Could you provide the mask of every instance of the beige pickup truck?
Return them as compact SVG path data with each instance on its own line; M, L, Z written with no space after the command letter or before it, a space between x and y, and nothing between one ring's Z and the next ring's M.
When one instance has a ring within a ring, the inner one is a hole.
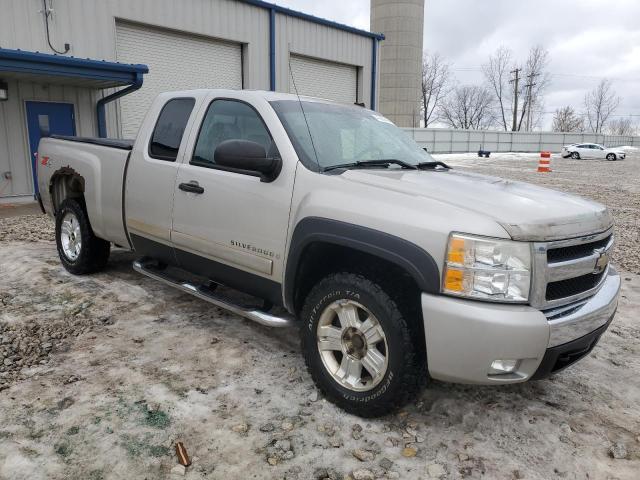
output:
M298 328L307 369L325 396L345 409L362 416L382 415L412 399L430 379L477 384L505 384L542 378L567 367L589 353L610 323L616 310L621 279L608 262L613 240L613 219L604 206L582 198L518 182L457 171L432 158L386 118L368 109L273 92L210 90L163 93L153 103L134 142L83 138L46 138L40 143L38 181L44 210L55 217L57 246L62 265L75 275L96 272L107 264L111 245L135 251L139 259L132 265L136 271L265 325ZM219 284L249 294L256 300L242 305L220 294Z

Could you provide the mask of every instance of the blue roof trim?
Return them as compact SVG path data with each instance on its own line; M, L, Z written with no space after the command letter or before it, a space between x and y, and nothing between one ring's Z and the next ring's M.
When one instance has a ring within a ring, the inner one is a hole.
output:
M5 49L0 48L0 71L7 71L40 75L51 75L73 77L105 81L119 85L136 84L139 75L148 73L148 66L140 64L126 64L101 60L83 59L70 56L53 55L29 51Z
M294 10L271 3L259 0L241 0L245 3L262 8L275 11L277 13L305 20L322 25L334 28L351 33L384 41L385 37L382 33L375 33L359 29L343 24Z

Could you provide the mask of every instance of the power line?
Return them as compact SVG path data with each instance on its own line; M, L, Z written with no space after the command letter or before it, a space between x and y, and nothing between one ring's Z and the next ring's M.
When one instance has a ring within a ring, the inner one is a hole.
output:
M640 82L640 79L626 78L593 75L573 73L558 73L548 72L549 75L553 77L574 77L581 78L598 80L607 79L614 81L623 82L631 82L635 83ZM483 73L482 67L476 66L470 66L466 67L462 67L452 68L450 70L454 71L467 72L476 72Z

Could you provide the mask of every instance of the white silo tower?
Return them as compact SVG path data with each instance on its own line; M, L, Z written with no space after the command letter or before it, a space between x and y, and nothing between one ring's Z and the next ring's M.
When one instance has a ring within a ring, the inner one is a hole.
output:
M371 31L383 33L386 39L381 42L379 50L379 100L377 110L401 127L418 127L420 116L420 100L424 21L424 0L371 0Z

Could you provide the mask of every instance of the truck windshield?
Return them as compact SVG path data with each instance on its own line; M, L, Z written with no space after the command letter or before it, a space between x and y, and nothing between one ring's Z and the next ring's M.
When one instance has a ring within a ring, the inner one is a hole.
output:
M271 102L290 139L300 159L310 169L324 171L339 166L359 168L365 163L371 161L367 168L403 168L402 164L417 165L426 162L432 162L434 158L421 148L404 132L387 119L376 112L357 106L339 105L313 101L282 100ZM393 160L393 162L382 162L382 160Z

